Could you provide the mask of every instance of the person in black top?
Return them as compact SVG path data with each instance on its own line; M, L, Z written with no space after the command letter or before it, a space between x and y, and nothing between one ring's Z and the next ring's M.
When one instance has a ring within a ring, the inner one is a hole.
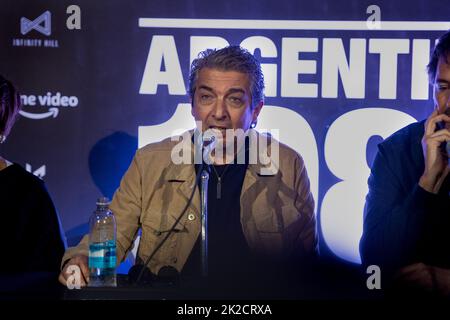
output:
M450 295L450 173L449 158L450 124L450 30L440 38L434 50L428 68L429 77L434 89L435 108L426 121L414 123L399 131L380 144L368 182L369 186L364 216L364 229L360 244L363 266L379 265L388 283L393 280L396 288L409 287L434 291L446 295Z
M65 243L57 212L42 180L28 172L18 165L0 157L0 219L2 227L0 234L0 242L2 246L2 262L0 266L0 292L19 290L26 288L32 290L47 289L49 282L56 282L61 260L65 249ZM0 142L4 142L16 120L20 109L20 100L19 95L13 85L7 80L0 76Z
M246 241L242 228L240 218L240 197L243 183L248 164L248 138L246 142L245 155L245 162L239 163L235 157L234 162L224 165L210 165L208 168L209 175L208 192L208 212L210 212L208 219L209 239L209 272L212 277L226 279L235 275L244 267L248 266L248 259L251 253ZM191 276L195 274L200 274L200 237L196 243L193 252L189 258L182 274ZM196 174L202 165L198 164L195 166ZM199 188L201 191L201 182L199 182Z

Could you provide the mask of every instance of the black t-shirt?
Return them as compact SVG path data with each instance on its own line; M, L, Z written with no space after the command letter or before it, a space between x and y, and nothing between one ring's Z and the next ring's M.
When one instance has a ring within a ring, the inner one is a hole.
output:
M232 164L217 166L210 166L209 171L208 196L208 254L209 252L208 274L212 277L229 275L242 268L245 264L250 255L249 249L242 229L240 207L240 196L245 175L248 164L242 164L232 163ZM199 275L201 270L201 238L199 235L193 250L186 263L183 269L182 275L194 276ZM195 165L196 173L200 169L201 165ZM201 183L199 187L201 191Z
M0 242L2 246L2 262L0 266L0 273L43 272L58 272L65 247L57 214L55 208L42 180L29 173L17 164L13 164L0 171L0 219L2 227L0 234Z

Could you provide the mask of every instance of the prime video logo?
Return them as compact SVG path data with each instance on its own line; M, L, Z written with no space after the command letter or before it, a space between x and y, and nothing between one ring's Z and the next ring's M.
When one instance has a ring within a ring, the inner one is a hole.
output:
M74 108L78 106L79 101L78 97L74 96L67 96L63 95L59 92L53 95L50 91L45 95L28 95L24 94L20 96L22 106L41 107L49 107L47 112L41 113L35 113L27 112L23 110L20 111L20 114L25 117L30 119L39 120L51 117L56 118L59 113L58 107L70 108Z
M47 36L51 36L51 12L49 11L45 11L45 12L35 19L34 20L30 20L24 17L21 18L20 23L21 33L22 35L26 35L28 33L33 29ZM42 27L41 23L44 23Z

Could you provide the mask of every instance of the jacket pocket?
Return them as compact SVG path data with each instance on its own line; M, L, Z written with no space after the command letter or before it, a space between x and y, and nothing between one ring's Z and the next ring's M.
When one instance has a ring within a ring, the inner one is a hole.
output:
M282 224L274 209L272 208L271 208L266 211L262 212L258 212L253 215L257 231L259 232L266 233L280 233L282 230Z
M282 249L283 244L282 237L282 231L281 226L278 220L277 215L274 209L270 208L268 211L255 212L253 216L257 233L256 239L254 237L254 241L255 248L259 254L272 256L278 254Z
M167 240L164 240L177 220L175 216L168 214L165 218L161 215L151 215L147 215L142 222L142 237L141 242L144 261L148 257L163 240L164 244L158 249L158 253L152 258L153 261L151 265L155 270L164 265L172 265L176 263L178 259L176 245L179 241L181 234L185 228L186 219L187 213L181 219L175 226Z
M175 232L179 232L184 230L187 217L187 213L185 213L183 217L175 224L175 223L178 218L171 214L165 214L167 215L159 214L147 214L144 218L142 222L143 228L149 228L157 234L161 234L170 231L173 226Z
M292 205L286 205L282 207L281 208L281 212L283 224L283 229L287 228L300 220L301 216L301 215L296 208Z
M254 214L254 218L256 226L256 228L259 232L272 233L279 233L291 225L299 221L301 216L297 209L292 205L286 205L277 210L272 208L266 212Z
M285 205L278 210L272 209L266 213L258 215L255 218L256 229L257 229L259 236L259 243L258 247L267 254L274 255L283 253L285 246L288 245L285 241L286 240L285 236L286 229L298 221L300 217L298 210L292 205Z

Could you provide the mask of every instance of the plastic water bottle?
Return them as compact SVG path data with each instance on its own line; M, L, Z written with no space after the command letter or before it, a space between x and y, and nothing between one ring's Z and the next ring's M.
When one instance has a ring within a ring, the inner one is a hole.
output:
M103 197L98 199L96 204L97 206L90 219L89 246L89 265L90 273L89 286L94 287L115 287L117 282L116 281L116 222L113 214L109 209L109 198Z

